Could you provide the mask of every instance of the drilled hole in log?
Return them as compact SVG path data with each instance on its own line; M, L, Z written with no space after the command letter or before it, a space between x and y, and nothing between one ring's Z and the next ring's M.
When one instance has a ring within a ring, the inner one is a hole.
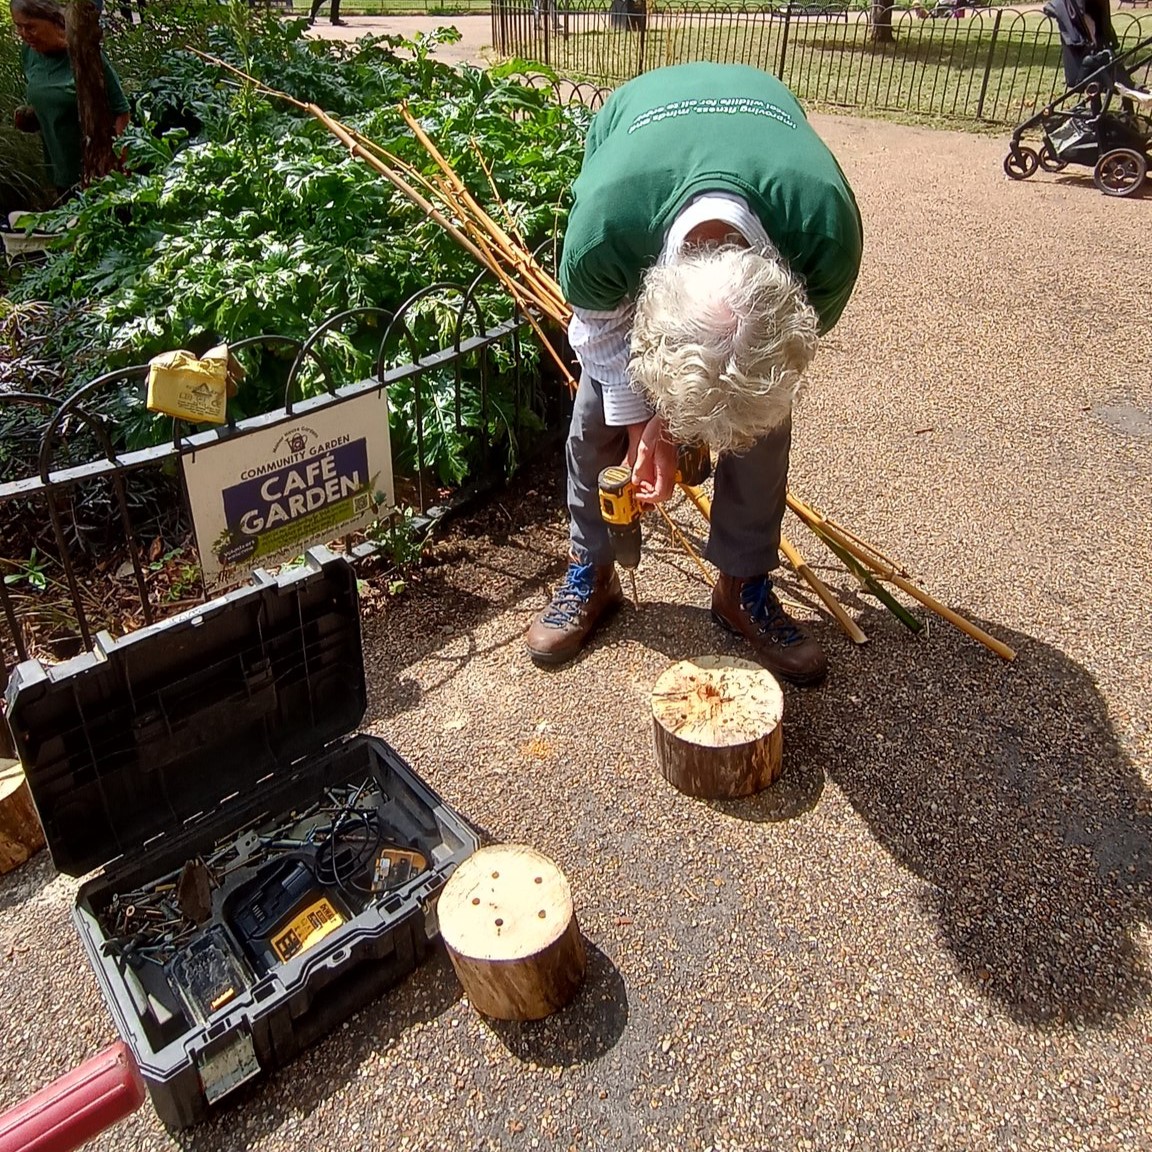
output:
M507 1020L543 1019L569 1002L584 979L587 961L583 939L575 916L569 884L554 862L525 845L499 845L481 849L457 868L443 891L438 906L441 934L454 968L474 1009L487 1016ZM473 901L477 899L492 913L495 930L486 929L474 915ZM493 906L492 872L500 877L498 904Z
M783 695L775 679L761 666L731 657L703 656L672 665L659 677L652 694L656 759L665 778L684 794L709 799L730 798L749 795L768 787L781 773Z

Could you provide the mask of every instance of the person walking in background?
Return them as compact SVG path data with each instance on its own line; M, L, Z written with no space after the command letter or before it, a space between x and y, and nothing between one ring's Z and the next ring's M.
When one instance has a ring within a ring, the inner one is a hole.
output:
M340 7L341 0L330 0L330 21L332 25L339 26L345 26L346 22L339 17ZM312 26L315 22L318 13L326 0L312 0L312 3L308 20L308 25Z
M25 104L15 109L14 120L17 130L40 133L50 181L62 199L76 189L82 179L83 145L76 91L76 81L66 39L64 9L56 0L11 0L11 13L13 24L22 41L21 60L26 83ZM130 109L116 72L101 54L109 110L113 117L113 136L119 136L130 121Z
M1076 88L1105 63L1107 58L1100 54L1107 51L1114 53L1119 52L1119 41L1112 24L1109 0L1048 0L1041 11L1056 22L1061 42L1063 67L1068 88ZM1119 69L1115 79L1130 84L1131 80L1123 69Z

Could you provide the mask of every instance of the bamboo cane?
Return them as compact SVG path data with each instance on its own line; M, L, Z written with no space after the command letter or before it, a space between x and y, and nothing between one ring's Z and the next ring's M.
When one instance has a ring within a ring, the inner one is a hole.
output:
M904 576L909 575L903 566L868 542L797 497L790 491L786 495L786 502L793 512L807 521L814 520L820 523L827 524L847 538L866 550L888 567Z
M473 198L468 188L424 131L418 120L413 117L406 103L400 106L401 115L416 139L446 176L457 198L498 244L504 254L523 275L528 274L533 280L547 275L523 249L517 247L502 229Z
M849 616L820 578L811 570L798 551L782 533L780 547L789 563L800 577L806 581L832 614L842 629L854 643L862 646L869 638ZM711 501L699 488L681 483L680 487L708 523L710 523Z
M884 587L879 578L833 540L818 525L808 524L809 528L842 563L852 576L913 634L918 634L923 631L924 626L921 621L910 612Z
M478 141L474 137L470 139L470 144L481 168L484 173L497 204L503 213L508 225L508 233L511 239L524 251L528 251L528 245L518 228L515 220L503 199L496 184L493 173L486 161Z
M908 579L889 567L882 565L866 551L823 521L816 520L821 530L847 552L874 570L880 578L893 584L941 617L1009 662L1014 661L1016 654L1014 650L916 586ZM810 522L802 515L806 522Z
M656 504L655 506L674 536L688 554L696 563L710 587L715 586L715 579L705 566L698 553L692 546L671 518L669 514L662 504Z
M780 548L796 573L804 579L823 602L852 641L858 645L862 645L868 642L868 636L848 615L823 582L810 568L798 551L786 536L782 533L780 539Z
M263 84L247 74L209 54L193 49L194 54L250 83L262 94L281 99L314 117L348 148L350 154L362 160L387 179L483 266L489 269L501 284L513 297L530 326L561 372L571 393L575 391L577 385L567 367L529 309L539 302L513 281L500 263L489 256L403 177L392 169L356 139L358 135L315 105L302 102L287 94Z

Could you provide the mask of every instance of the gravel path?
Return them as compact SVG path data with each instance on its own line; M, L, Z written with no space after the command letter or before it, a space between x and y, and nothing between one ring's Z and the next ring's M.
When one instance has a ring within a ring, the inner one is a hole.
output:
M1002 142L841 118L816 118L860 193L869 242L859 296L817 360L798 420L793 487L908 561L926 586L1019 649L1010 666L941 623L916 641L829 571L873 641L856 651L826 621L815 624L835 662L822 690L786 690L785 778L758 799L717 806L692 801L670 790L652 765L646 695L669 661L707 651L740 652L709 623L702 578L654 524L640 573L641 611L625 609L583 659L552 674L533 669L519 645L524 624L559 575L564 532L558 456L447 537L400 602L365 624L371 700L365 727L388 738L449 800L498 840L526 842L554 857L571 880L592 963L579 1000L538 1026L490 1026L471 1012L443 955L210 1124L174 1142L195 1150L406 1149L1149 1149L1152 1011L1148 998L1152 882L1151 583L1152 355L1148 342L1150 203L1105 200L1079 175L1010 183L1001 176ZM67 917L74 882L54 877L44 856L0 883L0 1099L17 1101L112 1039L112 1029ZM147 1107L92 1147L153 1150L175 1146ZM793 524L796 541L823 566L821 548Z
M398 35L411 38L418 33L429 33L443 27L453 27L461 34L457 43L436 45L434 53L436 59L452 65L464 63L481 65L487 57L492 41L492 19L491 14L430 16L408 15L386 15L342 16L346 23L340 27L330 24L327 4L321 11L313 28L307 35L319 38L347 41L353 41L363 36Z

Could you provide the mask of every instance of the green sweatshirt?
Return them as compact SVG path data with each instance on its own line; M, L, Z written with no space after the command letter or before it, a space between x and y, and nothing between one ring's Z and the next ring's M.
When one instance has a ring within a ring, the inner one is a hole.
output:
M81 177L82 143L73 71L67 51L46 56L23 44L21 52L22 64L27 83L24 100L35 109L40 126L45 158L53 183L59 190L64 191L79 183ZM110 111L114 118L130 110L115 72L105 59L105 83Z
M615 91L593 119L563 244L559 281L570 304L584 309L609 310L636 296L641 275L658 258L667 229L689 200L703 192L729 192L743 197L795 274L802 279L825 332L837 322L857 281L862 251L862 226L855 198L835 158L810 125L800 105L783 84L765 72L748 66L695 63L646 72Z

